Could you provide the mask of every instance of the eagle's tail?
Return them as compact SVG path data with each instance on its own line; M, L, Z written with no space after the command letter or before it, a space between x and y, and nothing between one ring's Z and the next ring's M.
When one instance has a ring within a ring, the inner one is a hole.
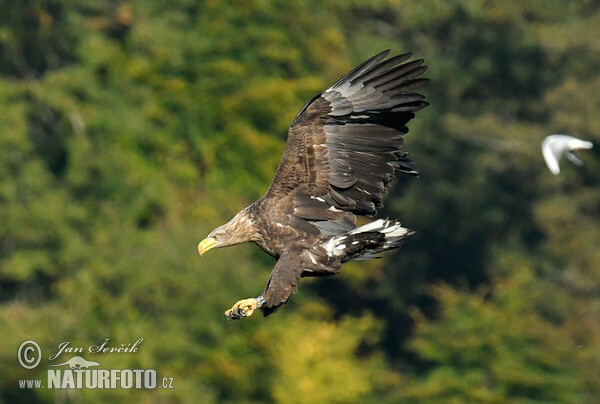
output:
M405 228L395 219L386 219L377 220L357 228L342 235L336 236L330 239L326 246L327 249L330 254L340 256L343 262L347 262L353 260L360 260L378 258L379 253L399 247L405 238L414 233Z

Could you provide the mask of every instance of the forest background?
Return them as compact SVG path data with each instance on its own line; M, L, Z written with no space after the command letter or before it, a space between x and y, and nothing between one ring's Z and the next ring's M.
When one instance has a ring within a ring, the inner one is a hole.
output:
M189 403L232 402L352 402L413 403L533 402L594 403L600 392L600 4L591 0L327 1L0 0L0 396L0 403L106 402ZM197 255L196 245L208 232L266 192L283 151L288 125L307 99L320 92L361 61L387 48L425 58L431 83L424 91L431 105L412 121L405 141L421 176L398 178L380 215L396 217L416 232L402 248L380 260L348 264L338 277L303 281L292 301L272 317L227 322L222 312L239 299L259 294L265 285L274 261L252 244ZM172 376L174 390L81 390L19 389L18 379L45 379L49 354L64 340L81 347L101 344L108 337L113 345L144 339L137 353L82 355L108 369L156 369L159 377ZM565 163L560 177L550 174L539 150L542 139L552 133L565 133L595 142L581 169ZM45 354L39 367L28 371L17 362L17 349L24 340L37 340Z

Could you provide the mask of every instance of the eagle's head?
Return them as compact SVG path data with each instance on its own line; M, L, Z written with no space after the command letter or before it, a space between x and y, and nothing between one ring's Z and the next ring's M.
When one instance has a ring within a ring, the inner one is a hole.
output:
M198 252L202 255L210 250L214 248L226 247L254 240L255 231L253 224L254 223L247 209L241 211L227 223L215 229L203 240L198 245Z

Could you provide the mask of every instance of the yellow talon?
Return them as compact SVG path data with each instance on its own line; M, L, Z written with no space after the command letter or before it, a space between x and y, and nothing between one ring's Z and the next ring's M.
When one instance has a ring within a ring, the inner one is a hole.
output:
M228 320L235 320L240 319L251 316L256 308L259 307L258 304L257 299L253 298L248 299L240 300L232 306L232 308L226 311L225 315Z

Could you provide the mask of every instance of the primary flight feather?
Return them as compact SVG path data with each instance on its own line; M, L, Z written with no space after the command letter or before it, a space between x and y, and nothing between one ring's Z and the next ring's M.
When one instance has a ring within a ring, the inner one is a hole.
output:
M408 132L406 125L416 113L428 105L424 96L412 91L429 81L420 77L426 69L422 60L407 61L412 55L404 54L385 59L389 50L368 59L304 106L290 125L285 150L271 186L262 198L241 211L227 223L211 232L197 247L201 255L214 248L229 246L245 242L254 242L277 260L265 289L258 297L241 300L224 313L229 320L248 317L259 307L266 316L285 303L296 290L300 277L333 275L340 272L343 263L353 260L375 258L378 253L398 247L410 232L394 219L380 219L356 228L356 215L375 215L396 172L416 174L403 147L403 135Z

